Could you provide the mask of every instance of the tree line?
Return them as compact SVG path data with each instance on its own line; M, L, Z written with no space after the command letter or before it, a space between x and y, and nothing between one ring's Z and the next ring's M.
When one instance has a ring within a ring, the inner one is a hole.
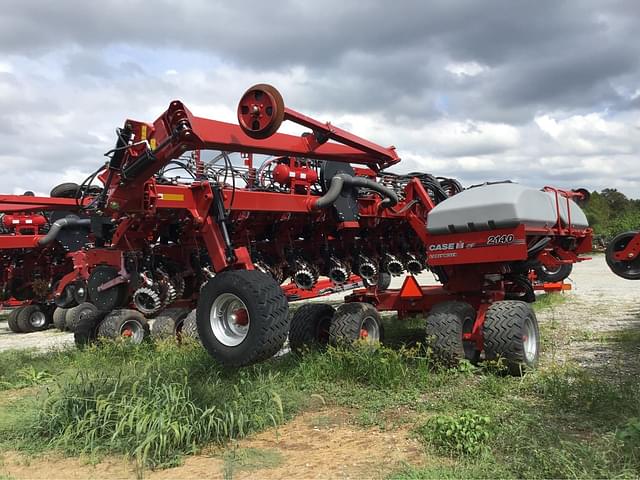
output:
M623 193L611 188L607 188L599 192L595 191L591 193L590 200L584 209L590 225L594 230L595 235L605 240L609 240L619 233L640 228L640 200L627 198Z

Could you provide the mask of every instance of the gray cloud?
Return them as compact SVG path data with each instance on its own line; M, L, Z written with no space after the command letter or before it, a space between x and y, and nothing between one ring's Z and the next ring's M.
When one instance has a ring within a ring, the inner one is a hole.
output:
M152 121L173 98L183 98L191 108L232 121L235 104L244 87L267 80L282 89L287 103L299 110L337 121L384 144L395 144L407 159L401 169L432 169L473 182L510 176L534 184L580 181L593 189L616 185L631 194L640 195L639 179L622 171L635 168L632 160L640 153L636 126L640 125L640 43L637 34L640 6L632 1L543 0L539 2L485 1L319 2L287 1L275 2L171 1L145 2L137 0L0 2L3 14L0 18L0 164L9 172L0 177L0 190L34 189L44 192L56 181L87 173L102 161L101 153L109 149L114 130L127 116ZM550 117L553 134L542 130L535 118ZM618 167L599 171L591 163L597 159Z

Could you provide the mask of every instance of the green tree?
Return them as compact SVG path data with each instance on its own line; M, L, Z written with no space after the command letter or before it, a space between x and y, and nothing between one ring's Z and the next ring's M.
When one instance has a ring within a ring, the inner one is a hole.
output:
M594 230L597 235L601 235L609 239L618 234L627 231L640 229L640 200L628 199L623 193L611 188L606 188L600 192L594 191L591 195L590 201L584 209L590 225Z

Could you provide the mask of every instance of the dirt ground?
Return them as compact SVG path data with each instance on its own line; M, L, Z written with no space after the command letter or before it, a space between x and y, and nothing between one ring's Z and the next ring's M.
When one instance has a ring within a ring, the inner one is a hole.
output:
M212 479L252 479L271 480L291 478L320 479L336 478L347 479L354 478L381 479L404 464L421 465L424 461L424 452L419 442L411 437L407 427L386 430L361 428L353 423L354 413L344 409L322 409L303 413L287 424L240 441L231 446L225 451L216 449L186 458L182 466L162 470L145 472L144 478L154 480L205 478ZM0 473L16 479L32 479L39 478L76 480L90 478L113 479L126 479L135 478L135 469L132 463L121 459L107 458L94 465L88 459L47 456L40 458L29 458L13 453L4 453Z
M330 409L320 405L316 410L304 412L287 424L240 441L223 451L212 450L187 458L182 466L155 472L145 472L145 478L157 479L188 478L249 478L272 479L291 478L382 478L404 463L419 465L426 460L423 451L404 425L382 430L378 427L364 428L354 423L355 413L344 409ZM602 255L597 255L593 260L576 265L571 277L573 288L565 302L537 313L543 330L545 350L542 361L546 363L571 361L594 368L609 368L619 363L631 374L639 372L640 351L629 350L640 342L624 342L624 337L640 333L640 307L637 302L640 284L618 278L609 271ZM0 472L12 478L62 478L69 479L92 478L136 478L132 464L123 460L108 458L93 466L88 460L50 457L36 459L5 452ZM6 322L0 325L0 349L24 347L50 348L65 345L72 341L68 334L49 332L21 335L6 334Z

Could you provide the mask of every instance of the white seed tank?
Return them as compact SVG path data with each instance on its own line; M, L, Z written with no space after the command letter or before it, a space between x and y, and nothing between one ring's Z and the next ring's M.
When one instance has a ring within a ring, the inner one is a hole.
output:
M445 200L436 206L428 215L427 231L433 234L456 233L514 227L521 224L532 227L551 227L555 225L558 218L555 193L547 192L513 183L498 183L471 188ZM588 228L588 221L582 209L573 201L559 195L560 216L564 227L568 226L569 212L572 226L578 228Z

